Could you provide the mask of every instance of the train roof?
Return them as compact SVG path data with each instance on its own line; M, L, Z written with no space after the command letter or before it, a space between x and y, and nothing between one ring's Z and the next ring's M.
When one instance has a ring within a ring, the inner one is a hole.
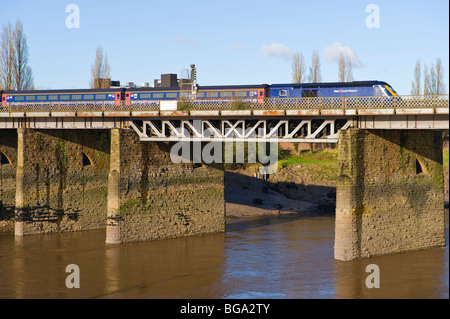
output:
M209 89L207 90L214 89L244 89L248 88L250 89L265 88L270 85L266 84L257 84L255 85L225 85L207 86L202 86L202 85L197 88L202 89Z
M274 84L270 85L273 87L284 87L305 88L317 88L322 87L320 88L335 87L364 87L376 85L378 84L387 85L387 83L381 81L374 80L370 81L363 81L341 82L332 82L310 83L294 83Z
M126 87L128 88L124 88L129 92L136 91L160 91L162 90L167 91L180 91L180 87Z

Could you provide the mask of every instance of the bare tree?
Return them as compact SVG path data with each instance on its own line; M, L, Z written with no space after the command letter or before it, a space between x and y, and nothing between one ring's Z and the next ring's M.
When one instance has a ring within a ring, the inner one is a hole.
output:
M340 55L338 62L338 74L339 82L349 82L353 81L352 69L352 65L351 60L347 57L343 55Z
M13 76L14 54L14 48L12 40L13 36L13 32L12 27L10 22L8 25L4 26L2 32L1 37L0 50L0 88L4 90L13 90Z
M309 69L309 81L313 83L321 82L320 62L319 55L317 51L314 51L312 55L311 67Z
M292 66L292 83L301 83L304 81L305 75L305 65L303 55L300 53L296 53L293 55Z
M420 95L421 93L421 63L419 59L416 63L414 70L414 78L412 82L411 95Z
M91 68L91 76L90 87L94 89L109 88L110 86L110 67L108 63L107 56L106 54L103 54L103 50L101 46L98 46L96 52L96 57L94 63Z
M446 90L444 80L444 71L441 60L440 58L436 58L436 65L432 64L429 69L425 65L424 76L424 95L434 95L445 94Z
M430 78L431 82L431 90L432 94L436 95L445 94L446 90L444 80L444 71L440 57L436 59L436 64L431 66Z
M29 53L26 38L23 29L22 23L18 19L13 30L11 23L3 27L3 31L1 36L0 55L0 86L5 90L27 90L33 88L33 79L31 67L28 65L29 59Z
M432 88L431 87L430 75L429 70L427 65L424 65L424 95L431 95Z
M17 90L25 90L33 88L33 79L31 67L28 65L29 57L29 53L26 39L25 35L23 31L23 26L21 22L17 20L15 27L13 35L13 42L15 55L13 71L14 81L14 88Z

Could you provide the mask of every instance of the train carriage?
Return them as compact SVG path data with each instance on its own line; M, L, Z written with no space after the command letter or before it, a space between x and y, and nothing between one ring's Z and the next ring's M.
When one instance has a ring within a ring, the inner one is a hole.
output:
M119 89L88 89L82 90L78 89L68 90L41 90L19 91L6 91L2 93L2 106L4 107L8 105L15 107L35 106L66 105L119 105L123 99L124 89Z
M183 90L177 87L173 88L134 88L126 89L125 96L125 105L158 105L160 101L171 100L194 99L196 104L213 100L217 102L221 101L226 102L230 100L249 101L262 103L263 99L267 96L268 85L261 85L212 86L197 86L194 92Z
M298 98L321 97L358 97L381 96L398 96L394 89L387 83L382 81L355 81L351 82L339 82L317 83L300 83L278 84L272 84L270 87L270 92L269 94L271 98Z

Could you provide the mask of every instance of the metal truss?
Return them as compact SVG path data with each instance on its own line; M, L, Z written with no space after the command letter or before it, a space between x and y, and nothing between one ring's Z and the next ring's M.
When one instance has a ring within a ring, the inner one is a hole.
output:
M214 141L221 142L260 142L264 141L271 142L275 140L278 142L314 142L337 143L339 129L348 129L353 121L349 118L331 118L327 119L321 118L307 118L305 119L295 118L283 119L135 119L131 121L131 126L137 133L141 141L154 141L175 142L182 141L195 142L193 141L206 142Z

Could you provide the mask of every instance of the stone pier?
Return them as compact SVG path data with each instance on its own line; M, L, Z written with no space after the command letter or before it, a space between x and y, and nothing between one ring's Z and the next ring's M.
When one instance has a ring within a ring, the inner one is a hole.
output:
M442 150L441 135L429 130L374 130L348 129L339 133L338 151L340 170L337 186L337 192L335 236L335 260L352 260L374 256L445 246Z
M100 229L105 227L106 222L107 174L109 167L109 133L104 131L48 130L37 130L21 128L17 130L15 159L11 166L15 166L15 235L20 236L32 234L56 232L90 230ZM15 132L10 130L8 134L12 136Z
M225 232L224 170L222 165L215 166L195 165L191 163L173 163L170 157L171 143L141 142L134 131L123 129L111 129L111 140L110 167L108 185L107 243L122 243L187 236L220 232Z
M207 166L190 162L177 164L172 162L170 156L171 143L141 142L135 132L129 129L95 130L44 130L21 128L16 130L1 130L0 142L1 166L1 212L4 217L8 209L14 212L15 236L56 232L106 229L106 242L112 244L187 236L225 231L224 171L222 166Z

